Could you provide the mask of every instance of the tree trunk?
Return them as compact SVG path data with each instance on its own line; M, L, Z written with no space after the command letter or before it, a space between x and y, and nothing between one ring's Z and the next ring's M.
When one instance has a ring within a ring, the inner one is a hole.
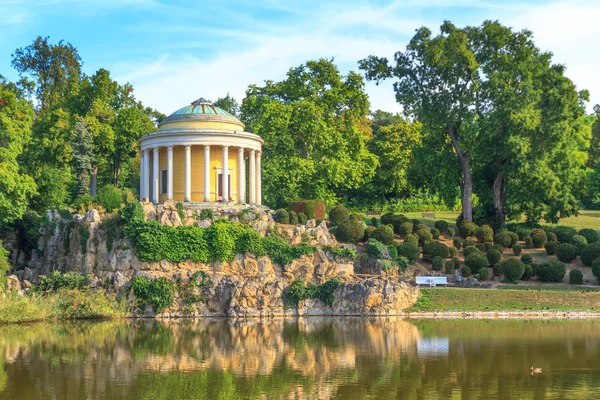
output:
M493 184L493 203L499 223L503 225L505 221L504 202L505 198L504 189L504 172L501 171L497 174Z
M464 219L471 221L473 220L472 212L473 210L472 202L473 190L473 183L470 168L470 158L468 154L464 154L458 142L458 140L454 131L454 124L448 120L447 125L448 133L450 137L453 147L457 155L463 175L463 183L461 187L462 191L462 207Z
M93 165L92 170L90 186L90 194L93 198L96 194L97 188L97 179L98 167L97 165Z

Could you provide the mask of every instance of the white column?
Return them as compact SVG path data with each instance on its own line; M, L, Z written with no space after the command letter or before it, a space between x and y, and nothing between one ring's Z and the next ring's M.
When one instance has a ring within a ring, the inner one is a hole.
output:
M223 146L222 163L222 201L226 204L229 200L229 188L228 181L229 183L228 172L228 146Z
M140 181L139 198L142 202L143 201L144 191L144 153L145 152L140 149Z
M244 148L240 147L238 150L238 204L245 204L245 171L244 152Z
M262 203L262 193L261 160L261 153L259 150L256 155L256 176L257 174L256 181L256 203L259 207Z
M171 145L167 147L168 153L168 161L167 168L168 172L167 173L168 177L167 194L167 200L173 200L173 146Z
M153 164L152 197L152 202L156 204L159 202L159 148L154 146L153 151Z
M249 160L249 177L250 181L249 184L249 204L256 204L256 167L255 150L251 150Z
M184 172L184 201L189 202L191 201L191 145L185 145L184 150L185 157Z
M211 202L210 193L210 146L205 144L204 149L204 202Z
M145 202L149 201L149 196L150 198L149 191L150 187L149 182L150 184L149 175L149 150L145 148L144 153L144 166L143 171L144 169L143 180L143 186L144 188L142 197Z

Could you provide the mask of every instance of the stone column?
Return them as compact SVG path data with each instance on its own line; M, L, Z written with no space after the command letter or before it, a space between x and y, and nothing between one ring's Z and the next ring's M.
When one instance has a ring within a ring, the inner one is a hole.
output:
M185 145L184 150L185 157L184 158L184 202L190 202L191 200L191 145Z
M228 172L228 146L223 146L222 161L222 201L227 204L229 200L229 188L228 181L229 183Z
M153 169L152 192L152 202L156 204L159 202L159 148L154 146L153 151Z
M140 149L140 183L139 181L140 186L139 193L139 197L140 201L143 201L144 193L144 158L145 152Z
M256 168L255 150L251 150L249 160L249 180L250 178L249 187L249 204L256 204Z
M244 151L244 147L239 147L238 150L238 204L245 204L245 172Z
M205 144L204 149L204 202L211 202L210 193L210 146Z
M262 203L262 183L261 162L261 154L262 154L259 150L256 155L256 176L257 174L256 181L256 205L260 206Z
M144 167L143 184L144 188L143 195L142 197L144 202L148 202L150 197L149 192L150 187L149 182L150 184L149 175L149 150L145 148L144 153Z
M168 153L168 163L167 168L168 172L167 173L168 177L167 194L167 200L173 200L173 146L171 145L167 147Z

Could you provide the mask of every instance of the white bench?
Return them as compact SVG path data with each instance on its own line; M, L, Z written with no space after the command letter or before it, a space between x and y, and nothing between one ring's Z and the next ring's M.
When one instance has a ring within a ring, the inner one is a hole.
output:
M428 285L431 287L436 287L436 285L448 285L447 277L443 276L423 276L421 277L416 277L416 281L417 285Z

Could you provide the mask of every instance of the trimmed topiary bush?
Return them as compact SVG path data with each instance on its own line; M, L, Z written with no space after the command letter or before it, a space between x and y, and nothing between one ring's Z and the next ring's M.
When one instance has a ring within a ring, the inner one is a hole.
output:
M530 249L533 248L533 239L530 237L526 237L524 241L525 243L525 247L526 249Z
M578 235L574 235L571 240L571 243L577 247L578 251L578 252L582 249L587 245L587 241L584 236Z
M583 283L583 274L580 270L574 269L570 271L569 276L569 284L576 284L578 285Z
M502 246L504 248L511 246L512 242L512 240L510 236L505 232L499 232L493 236L493 240L494 244L498 244Z
M561 244L557 241L550 241L546 243L545 248L547 254L550 255L555 255L556 253L557 247Z
M365 219L362 215L355 213L351 213L349 216L349 218L354 219L360 222L364 222L365 220Z
M374 230L371 234L371 238L373 238L387 245L393 244L394 240L394 232L392 228L388 225L381 225Z
M487 242L485 243L484 244L484 251L486 252L495 247L492 246L494 246L491 242Z
M376 227L372 226L368 226L365 228L364 235L364 236L362 240L366 242L371 236L374 231L375 231Z
M407 234L404 240L405 243L412 243L416 245L417 247L419 244L419 237L415 234Z
M452 246L450 248L449 246L449 251L450 257L454 257L458 255L458 249L456 247Z
M585 229L581 229L578 233L579 235L585 237L587 241L587 243L590 243L597 242L599 238L598 234L595 230L591 229L583 228Z
M299 200L301 201L292 202L290 205L290 209L297 213L297 214L302 213L306 214L308 219L324 220L326 216L326 207L325 203L319 200Z
M477 249L483 253L487 252L485 244L483 243L476 243L475 246Z
M440 235L440 231L436 228L431 228L430 231L434 240L438 240Z
M440 231L442 233L446 232L448 228L448 224L446 221L442 220L439 220L434 223L434 227Z
M489 262L489 265L493 266L499 262L501 261L502 257L501 253L497 251L498 250L491 248L493 249L488 250L486 254L487 258Z
M465 258L465 265L471 269L472 273L476 273L482 268L487 268L489 262L486 256L480 252L476 252L471 254Z
M432 235L430 231L427 227L423 227L425 228L420 228L416 233L419 238L419 244L423 246L426 241L432 240Z
M508 247L513 247L518 243L519 237L517 233L510 231L506 231L505 233L511 237L511 246Z
M534 248L543 248L548 239L545 231L541 229L536 229L531 232L530 236L532 239L532 243Z
M495 249L502 254L504 253L504 247L498 244L495 244L491 247Z
M455 269L454 267L455 265L453 261L451 260L447 260L444 265L446 275L447 274L453 274Z
M392 221L395 215L396 214L389 212L391 213L386 213L382 215L381 216L380 218L381 224L387 225L388 224L392 224Z
M533 261L532 256L528 254L525 254L521 256L521 261L525 264L531 264Z
M463 251L464 257L470 256L469 255L480 251L474 246L466 246Z
M331 225L336 226L345 221L349 219L350 213L348 209L342 205L338 205L334 207L329 211L329 221L333 224Z
M282 224L289 224L289 215L288 211L282 208L283 209L279 209L274 213L273 218L275 222Z
M570 243L573 236L577 234L576 230L572 228L564 226L559 226L552 229L553 233L556 235L557 239L560 243Z
M461 269L461 273L462 277L470 277L471 275L471 269L468 267L464 267Z
M365 228L363 224L357 221L349 219L339 224L335 230L335 236L337 240L346 243L358 243L364 236Z
M447 231L447 233L450 238L454 238L455 234L455 230L452 228L448 228Z
M403 243L399 243L395 245L399 256L403 256L407 258L409 263L413 264L419 259L420 255L420 250L417 244L408 242Z
M522 249L521 245L517 244L514 244L513 247L513 253L515 256L519 256L521 253Z
M492 267L493 271L493 275L497 277L501 276L503 271L502 268L502 263L498 263Z
M411 234L413 230L413 224L411 221L407 221L400 224L399 231L400 234L405 235Z
M533 275L531 276L536 276L537 274L537 270L539 266L540 265L536 263L532 263L530 264L531 266L533 271Z
M481 268L478 272L478 278L480 281L484 281L488 280L489 276L489 272L488 268Z
M572 261L576 259L578 252L577 248L575 245L568 243L563 243L556 247L556 255L559 261L566 263L570 263Z
M585 266L591 266L594 261L600 257L600 243L591 243L587 245L582 249L581 249L579 254L582 262Z
M107 184L98 190L95 197L95 201L103 206L108 213L111 213L114 209L119 209L124 202L124 195L122 191L118 188L111 184Z
M454 269L459 269L460 267L461 262L459 258L460 257L454 257L453 256L452 261L454 264Z
M299 221L298 216L294 211L290 211L289 214L289 224L296 225L298 225Z
M492 228L488 225L483 225L479 227L478 227L475 233L475 237L476 237L479 243L491 242L492 241L494 236L494 232Z
M533 276L534 272L533 267L529 264L525 264L524 272L521 278L521 280L527 281L528 280Z
M468 221L463 221L458 228L459 232L462 237L465 238L474 236L477 229L477 225L472 222Z
M453 237L452 242L453 242L453 246L460 250L462 248L463 244L463 240L461 238L457 237Z
M423 259L426 261L432 261L433 257L438 256L446 260L449 256L449 251L448 247L444 244L433 240L430 240L425 243L423 247Z
M553 282L557 283L562 281L566 272L566 267L562 262L556 261L550 261L537 266L536 272L538 279L542 282Z
M305 213L299 212L301 213L297 213L299 224L305 225L308 219L307 215Z
M501 262L503 272L506 280L514 283L518 282L524 273L525 265L522 261L516 258L509 258Z
M546 232L548 240L549 241L558 241L557 235L553 232L548 230Z
M468 237L464 239L463 243L463 247L471 246L475 246L475 242L473 238L472 237Z
M440 271L443 267L444 260L440 257L438 256L434 256L432 260L432 270L436 271Z
M383 254L387 253L387 248L384 244L380 242L375 239L372 238L367 241L365 248L365 251L367 255L368 255L372 258L378 258L382 257Z
M592 264L592 272L598 283L600 284L600 259L596 259Z

